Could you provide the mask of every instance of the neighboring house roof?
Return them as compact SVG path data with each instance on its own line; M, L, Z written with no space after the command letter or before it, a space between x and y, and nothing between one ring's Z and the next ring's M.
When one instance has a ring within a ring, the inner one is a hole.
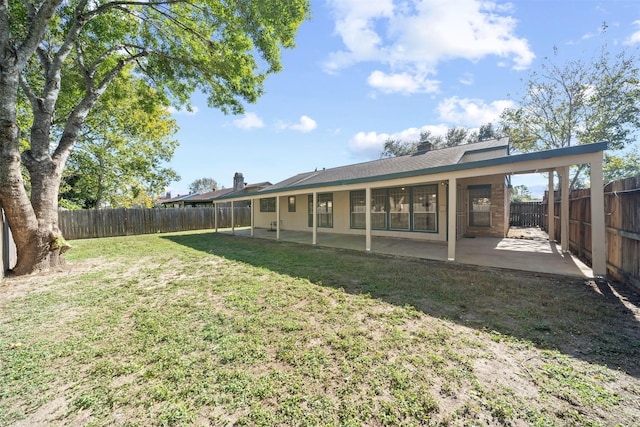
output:
M198 193L190 193L192 194L183 195L179 195L175 197L167 199L163 199L158 203L164 204L168 204L182 202L187 201L199 195Z
M248 194L255 193L260 190L271 186L271 182L260 182L262 183L246 184L244 188L240 190L235 190L232 188L226 188L204 193L195 193L168 199L163 199L159 204L170 204L183 202L192 203L205 203L212 202L221 198L228 197L236 197Z
M272 186L272 185L270 182L266 181L266 182L257 183L253 184L247 184L244 189L246 190L253 189L264 189L264 188Z
M233 188L227 188L207 192L205 193L199 194L188 200L191 202L207 202L212 201L217 198L228 194L233 192Z
M221 198L241 197L245 195L259 193L259 192L272 187L272 184L269 182L261 182L263 183L252 184L248 184L242 189L233 192L222 197Z

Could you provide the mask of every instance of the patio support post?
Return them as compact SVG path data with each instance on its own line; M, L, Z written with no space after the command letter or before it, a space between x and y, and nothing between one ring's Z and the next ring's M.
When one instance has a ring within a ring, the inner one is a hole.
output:
M215 202L213 202L214 214L214 225L215 231L217 234L218 230L218 210L217 203Z
M234 201L231 201L231 224L232 234L236 235L235 234L235 221L234 214L235 212Z
M554 243L555 239L555 211L554 178L554 171L553 169L549 171L548 188L548 204L547 208L548 214L548 225L547 229L549 241Z
M365 191L365 251L371 251L372 238L371 237L371 188L367 187Z
M569 212L569 166L562 167L561 190L561 249L563 253L569 251L569 233L570 229Z
M276 196L276 240L280 240L280 196Z
M603 163L602 152L594 153L594 159L591 163L591 175L590 179L591 183L591 218L592 250L592 270L595 277L601 276L603 277L607 275L606 254L605 208L604 205L604 190Z
M449 261L455 261L456 245L456 232L457 200L457 178L449 178L448 197L448 230L447 234L448 246L448 253L447 257Z
M254 223L255 216L254 215L254 199L250 199L250 212L251 232L251 237L254 237L254 232L255 228Z
M312 245L316 245L317 243L317 192L313 193L312 222Z

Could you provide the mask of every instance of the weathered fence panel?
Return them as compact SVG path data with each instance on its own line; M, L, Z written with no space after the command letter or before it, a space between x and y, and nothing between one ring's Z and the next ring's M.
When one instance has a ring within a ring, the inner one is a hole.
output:
M544 227L544 213L542 203L541 201L527 201L523 202L511 202L510 207L509 222L510 226L529 227Z
M59 212L59 226L66 239L81 239L133 235L212 229L216 227L215 209L211 206L201 208L145 209L124 209L76 210ZM250 207L234 207L234 221L236 227L250 226ZM217 228L231 228L231 207L218 208L217 223Z
M640 288L640 175L635 177L613 182L606 185L604 189L607 262L608 275L618 281L629 283ZM591 246L592 241L591 228L590 189L571 191L569 198L569 246L570 250L588 263L592 261ZM560 205L559 194L556 192L554 207L555 240L560 240ZM545 218L549 215L544 201L544 208Z

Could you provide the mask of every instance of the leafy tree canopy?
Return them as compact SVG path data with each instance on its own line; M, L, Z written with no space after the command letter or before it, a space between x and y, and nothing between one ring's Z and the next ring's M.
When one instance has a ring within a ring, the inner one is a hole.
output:
M620 155L616 155L605 153L604 170L604 179L606 183L622 179L640 175L640 153L639 148L635 147Z
M209 106L231 113L241 113L245 102L255 102L263 92L265 77L281 69L280 55L283 48L293 47L297 29L308 16L310 7L309 0L226 0L160 0L138 1L103 0L4 0L0 5L0 156L0 199L17 246L18 260L14 273L21 274L46 269L56 264L62 249L58 243L62 238L58 225L57 212L60 182L74 146L81 143L85 121L91 120L90 113L107 90L122 74L128 72L155 92L148 107L152 108L162 97L175 106L188 105L191 94L197 91L206 94ZM109 129L109 143L113 144L116 138Z
M529 189L526 185L516 185L511 188L511 199L510 197L511 202L520 202L533 200L532 194Z
M422 131L418 141L404 141L397 139L389 138L385 143L381 154L381 158L390 157L395 157L413 154L418 151L419 145L423 143L430 143L433 149L444 148L486 140L492 139L498 137L498 133L490 122L482 125L479 131L475 131L460 127L448 129L445 135L434 135L429 131Z
M175 171L165 166L172 157L178 142L172 138L177 130L177 125L168 112L166 99L130 73L125 73L112 83L88 116L75 148L70 157L61 185L60 205L69 208L79 208L124 207L139 206L152 207L157 195L163 193L167 185L179 178Z
M604 48L599 56L589 61L577 60L568 62L562 67L547 58L540 70L532 73L526 85L527 90L516 108L506 109L502 116L502 126L506 131L514 148L524 151L535 151L603 141L609 141L611 149L621 149L635 140L634 134L640 127L640 71L637 66L637 58L632 53L622 52L613 56Z
M627 50L614 55L610 53L605 45L598 56L588 60L575 60L559 65L548 57L538 70L532 72L526 84L526 90L517 107L504 110L500 124L507 134L514 149L525 152L551 149L603 141L608 141L610 150L621 150L635 142L640 125L640 71L636 52ZM605 169L611 171L616 168L627 169L622 156L606 156ZM575 167L571 187L576 188L582 181L580 175L585 166ZM614 159L618 159L616 166L606 164ZM556 58L559 52L555 49ZM628 168L633 169L632 163Z
M216 180L212 178L208 178L199 178L192 182L189 186L189 191L192 193L204 193L212 191L218 189L218 184Z

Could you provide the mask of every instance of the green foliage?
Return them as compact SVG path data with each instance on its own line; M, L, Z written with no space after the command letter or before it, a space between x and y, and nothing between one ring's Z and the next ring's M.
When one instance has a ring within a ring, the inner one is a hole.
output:
M607 153L605 154L603 171L605 183L640 175L640 151L636 146L635 148L628 150L619 156Z
M516 202L527 201L532 200L532 196L530 191L526 185L516 185L511 188L511 202Z
M85 129L71 155L61 186L61 205L72 208L78 206L86 209L99 208L105 205L112 207L129 207L136 204L151 208L154 195L161 194L170 182L179 179L175 171L164 166L171 159L178 144L172 137L177 130L175 120L170 117L165 98L129 73L125 73L113 83L101 98L85 122Z
M432 145L432 149L451 147L486 140L497 138L499 133L494 130L492 123L482 124L479 131L474 131L465 128L459 127L448 129L445 135L434 136L429 130L421 132L419 141L404 141L397 139L390 138L386 140L381 154L381 158L390 157L395 157L414 154L418 151L419 144L428 142Z
M390 138L385 141L383 151L381 154L381 158L390 157L396 157L413 154L417 151L418 142L406 142L399 140Z
M505 110L502 115L502 125L509 137L513 148L523 152L544 150L608 140L610 149L621 149L634 141L634 133L640 129L640 84L640 70L637 65L637 58L634 52L624 51L616 55L611 55L604 46L599 56L588 61L576 60L560 65L547 58L538 71L532 72L526 84L526 91L517 107Z
M161 166L172 156L176 143L169 138L176 129L167 114L166 105L189 106L190 95L199 91L207 96L208 105L228 113L242 113L246 102L255 102L263 92L265 77L281 69L281 49L293 47L297 29L309 15L310 0L219 1L215 0L129 1L45 0L34 2L7 0L0 7L0 83L0 120L9 131L0 133L4 155L0 160L0 181L18 184L2 186L0 198L19 249L15 273L24 274L49 264L42 237L57 229L56 207L61 179L68 161L70 168L66 173L62 205L81 206L149 204L155 192L177 177L174 172ZM19 125L28 130L17 138L14 131ZM24 188L21 184L22 172L26 176ZM74 145L79 150L72 155Z
M71 270L42 277L19 278L4 290L30 288L6 294L0 314L0 426L31 423L111 425L122 420L131 425L474 425L637 425L639 335L617 299L604 298L578 279L413 260L212 233L178 233L75 241Z
M192 182L189 186L189 191L192 193L204 193L216 190L218 188L218 184L216 180L212 178L199 178Z

